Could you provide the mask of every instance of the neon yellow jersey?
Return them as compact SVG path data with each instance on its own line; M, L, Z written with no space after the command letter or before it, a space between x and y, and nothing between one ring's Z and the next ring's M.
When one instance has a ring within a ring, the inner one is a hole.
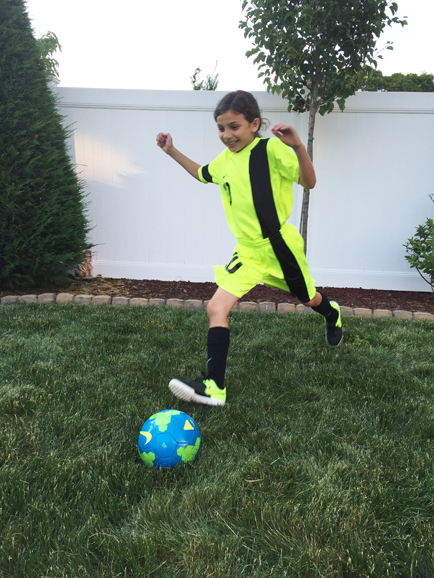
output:
M209 164L201 167L198 171L199 179L205 183L212 182L220 186L223 203L230 228L240 243L244 240L250 243L259 242L266 238L270 238L279 233L280 229L290 216L293 204L292 182L299 183L299 168L298 161L292 149L276 138L265 139L256 137L252 143L237 153L232 152L227 148Z

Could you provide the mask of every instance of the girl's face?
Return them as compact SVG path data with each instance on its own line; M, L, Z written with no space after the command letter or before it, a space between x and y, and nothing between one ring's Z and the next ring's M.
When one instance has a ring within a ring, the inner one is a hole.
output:
M257 118L250 124L243 114L230 110L223 113L217 117L217 124L220 138L225 145L233 152L239 152L247 146L252 143L255 138L255 134L258 130L260 125L260 119Z

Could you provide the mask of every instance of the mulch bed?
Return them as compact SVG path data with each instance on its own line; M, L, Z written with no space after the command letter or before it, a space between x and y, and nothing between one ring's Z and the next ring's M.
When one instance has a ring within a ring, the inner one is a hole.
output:
M136 297L170 299L168 298L210 300L216 289L216 285L210 282L196 283L185 281L172 281L117 279L95 277L90 279L70 279L57 285L17 291L0 290L0 297L13 294L18 295L27 294L56 293L65 292L75 294L85 294ZM434 313L434 293L430 291L424 292L398 291L352 288L322 288L317 288L324 291L330 299L336 301L341 305L351 307L360 307L372 309L401 310L405 311ZM242 301L285 303L299 303L291 295L281 290L258 286L243 297Z
M337 301L341 305L351 307L362 307L372 309L378 309L416 311L434 313L434 294L429 292L387 291L355 288L317 288L326 293L329 299ZM212 283L170 282L156 281L130 281L126 283L124 279L124 289L129 293L124 296L139 297L177 298L207 300L211 298L216 289L216 285ZM282 290L258 286L243 297L242 301L261 302L265 301L279 303L287 302L298 304L298 300Z

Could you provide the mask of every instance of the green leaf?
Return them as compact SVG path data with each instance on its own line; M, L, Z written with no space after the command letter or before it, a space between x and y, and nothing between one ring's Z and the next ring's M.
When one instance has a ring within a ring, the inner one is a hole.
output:
M339 109L343 112L345 109L345 99L343 98L337 100L337 105L338 103Z

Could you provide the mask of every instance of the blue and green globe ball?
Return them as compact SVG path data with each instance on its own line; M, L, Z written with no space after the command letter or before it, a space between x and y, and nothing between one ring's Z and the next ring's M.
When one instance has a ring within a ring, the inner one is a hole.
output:
M179 464L185 464L194 460L200 451L201 441L199 428L192 418L183 412L175 410L163 410L153 415L145 421L139 434L138 443L139 454L144 463L150 467L159 468L172 468Z

